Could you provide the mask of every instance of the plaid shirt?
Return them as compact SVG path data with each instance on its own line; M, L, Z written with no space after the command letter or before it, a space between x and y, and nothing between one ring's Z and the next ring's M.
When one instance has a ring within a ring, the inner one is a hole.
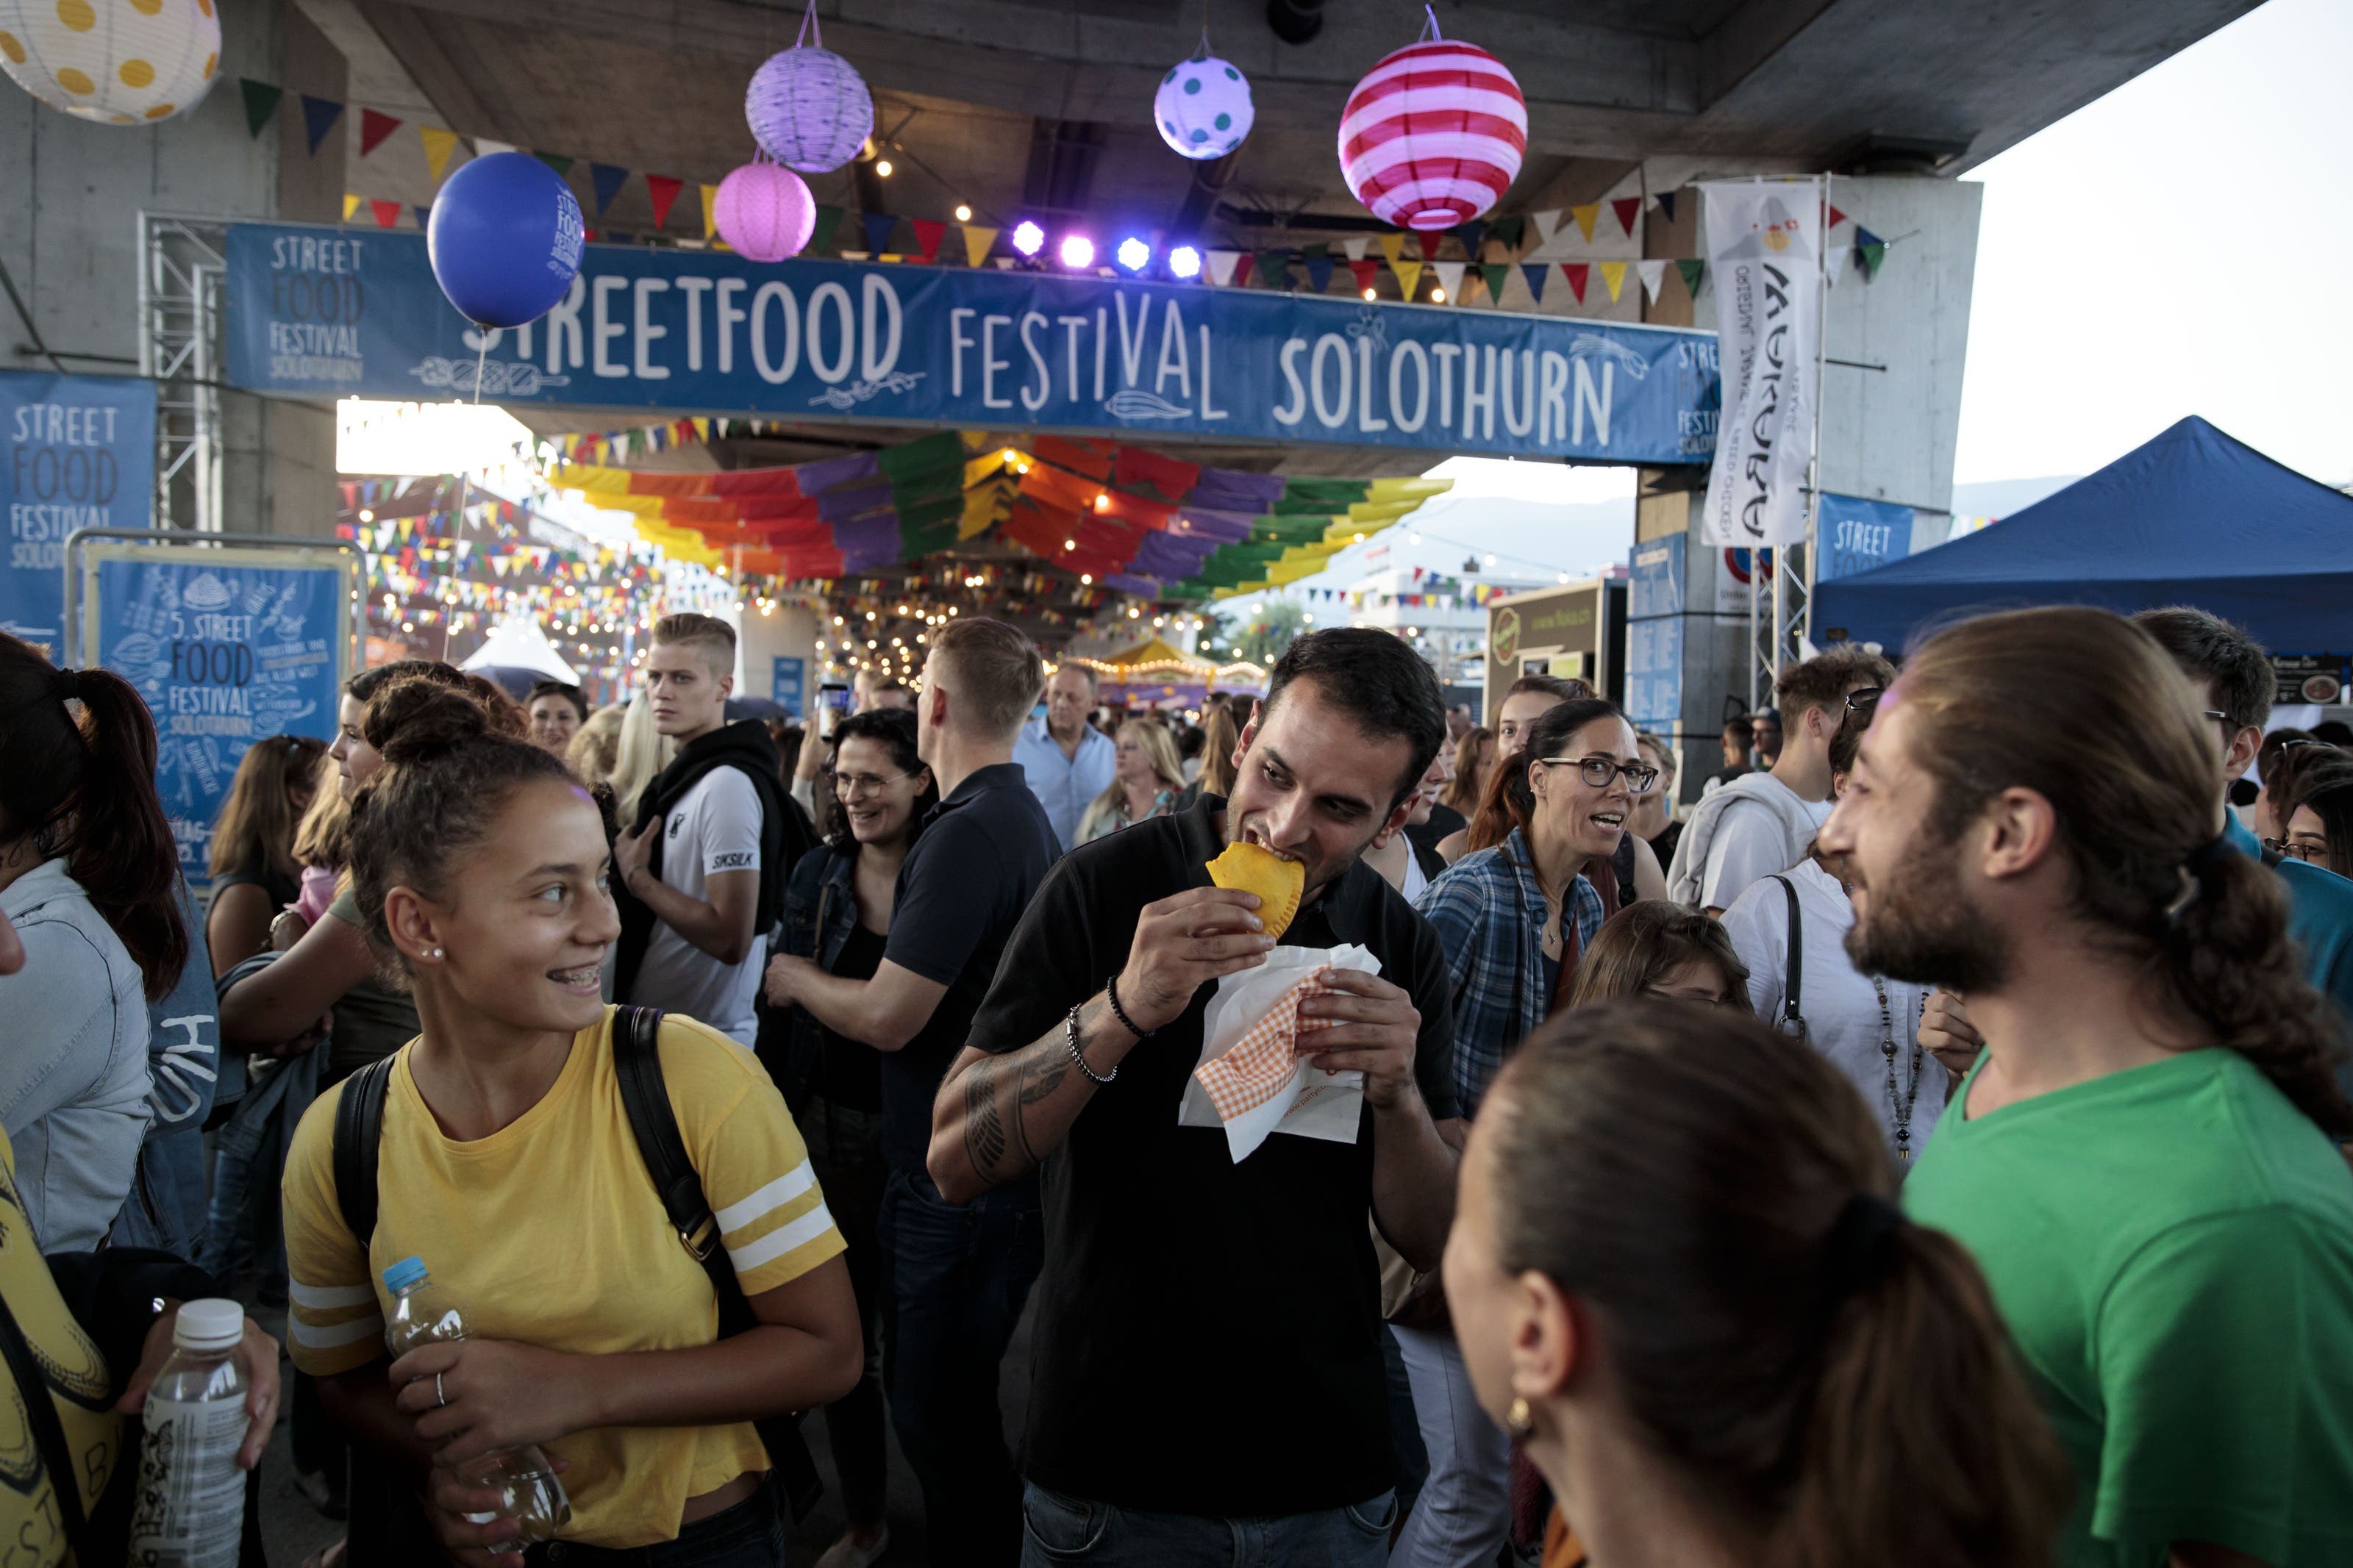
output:
M1524 836L1516 827L1502 846L1466 856L1443 871L1418 900L1418 910L1437 931L1447 958L1454 1015L1453 1070L1461 1113L1469 1120L1511 1049L1543 1020L1550 1002L1558 963L1543 956L1541 936L1548 913ZM1572 879L1566 902L1576 922L1577 952L1589 943L1605 917L1600 895L1584 876Z

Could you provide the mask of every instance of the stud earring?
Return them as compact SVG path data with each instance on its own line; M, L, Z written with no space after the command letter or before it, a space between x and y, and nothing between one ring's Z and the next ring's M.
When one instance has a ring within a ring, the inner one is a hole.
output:
M443 960L445 953L441 947L437 946L425 951L424 956L428 959L436 961Z
M1534 1434L1535 1421L1528 1401L1524 1397L1515 1396L1507 1410L1507 1431L1514 1439L1524 1440Z

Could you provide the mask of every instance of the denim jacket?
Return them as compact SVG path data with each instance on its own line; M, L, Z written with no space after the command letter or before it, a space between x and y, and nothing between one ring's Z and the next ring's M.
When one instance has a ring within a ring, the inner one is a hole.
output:
M830 973L859 921L854 880L859 851L854 845L843 851L827 845L802 857L793 869L785 892L777 950L786 954L811 959ZM788 1106L797 1114L809 1099L821 1047L821 1028L807 1008L790 1010L786 1071L779 1084Z

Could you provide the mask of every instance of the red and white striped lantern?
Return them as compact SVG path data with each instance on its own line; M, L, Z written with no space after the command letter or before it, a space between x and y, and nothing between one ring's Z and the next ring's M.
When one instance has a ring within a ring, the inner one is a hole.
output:
M1443 230L1482 216L1499 201L1522 166L1527 142L1525 99L1512 72L1495 57L1470 44L1436 37L1434 18L1426 37L1386 57L1355 86L1338 130L1338 154L1344 179L1356 197L1380 220L1418 231Z

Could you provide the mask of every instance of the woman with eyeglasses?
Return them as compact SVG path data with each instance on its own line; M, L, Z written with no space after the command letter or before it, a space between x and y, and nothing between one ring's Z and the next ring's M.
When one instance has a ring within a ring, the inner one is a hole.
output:
M881 1250L876 1230L888 1170L881 1145L881 1063L874 1047L822 1026L806 1009L786 1008L781 1031L764 1027L760 1053L803 1134L812 1166L841 1234L867 1348L864 1373L854 1389L825 1408L828 1444L840 1481L848 1529L820 1561L829 1568L865 1568L887 1549L885 1402L881 1379ZM785 895L782 952L851 981L871 979L883 957L899 871L938 794L932 774L918 758L916 717L911 710L879 707L843 718L836 727L834 758L820 775L833 796L827 842L797 863Z
M1567 994L1579 960L1614 903L1583 872L1592 861L1609 862L1625 835L1635 799L1657 784L1657 771L1639 751L1633 729L1614 704L1588 697L1557 702L1532 720L1523 746L1501 761L1489 796L1501 790L1514 822L1499 845L1461 856L1430 885L1416 906L1437 931L1447 960L1455 1026L1454 1084L1464 1118L1469 1120L1504 1060ZM1472 1401L1459 1348L1436 1302L1434 1279L1409 1290L1391 1329L1405 1360L1430 1471L1391 1555L1398 1568L1466 1568L1493 1561L1510 1529L1510 1447L1503 1431Z
M2266 840L2266 850L2353 879L2353 760L2330 747L2326 754L2296 767L2290 793L2284 804L2284 831L2277 840Z

